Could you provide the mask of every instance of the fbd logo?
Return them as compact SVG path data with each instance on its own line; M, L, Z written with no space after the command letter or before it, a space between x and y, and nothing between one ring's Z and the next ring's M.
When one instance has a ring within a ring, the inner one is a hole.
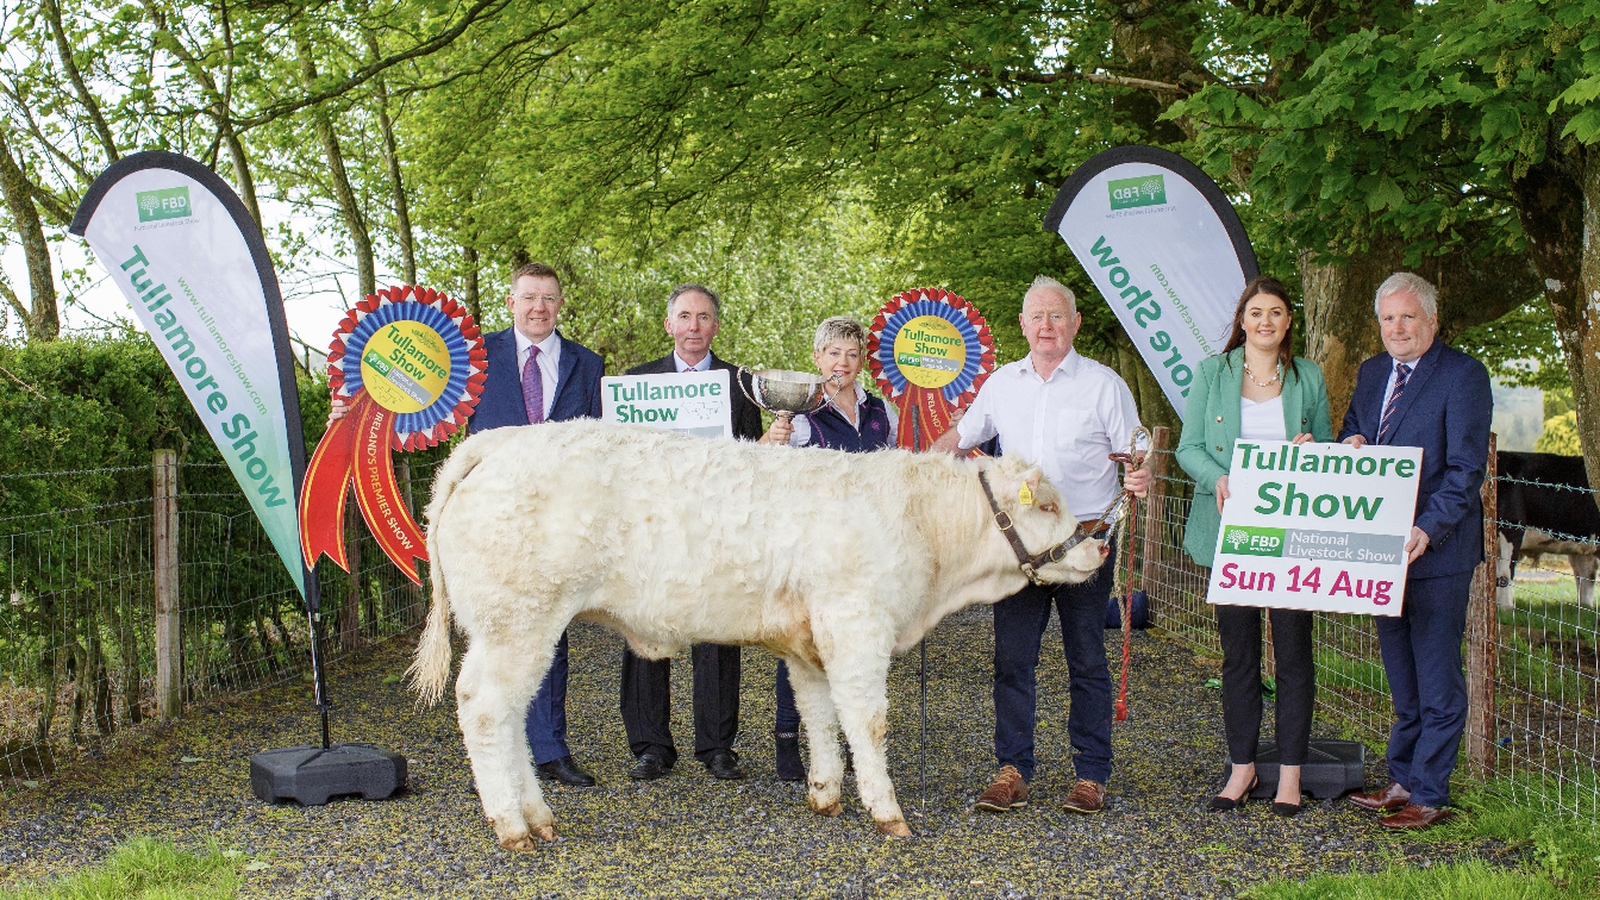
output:
M1241 526L1229 526L1224 532L1221 543L1221 552L1236 555L1246 555L1280 557L1283 549L1285 530L1281 528Z
M1108 186L1111 210L1116 210L1165 204L1166 200L1164 182L1164 176L1159 173L1133 178L1109 181Z
M136 200L140 222L147 222L186 217L192 215L189 190L187 186L140 192L136 193Z

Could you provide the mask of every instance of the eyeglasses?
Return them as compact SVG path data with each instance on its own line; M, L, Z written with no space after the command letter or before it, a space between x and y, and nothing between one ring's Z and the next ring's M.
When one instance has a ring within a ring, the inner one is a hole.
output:
M549 295L519 294L515 294L512 299L527 304L532 304L536 303L548 306L552 306L560 304L562 300L561 296Z

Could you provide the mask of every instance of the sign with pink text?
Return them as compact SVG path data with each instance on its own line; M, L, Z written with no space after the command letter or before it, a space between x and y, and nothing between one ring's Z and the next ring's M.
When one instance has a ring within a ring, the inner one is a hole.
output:
M1389 616L1401 614L1407 564L1405 548L1414 519L1422 450L1416 447L1305 443L1240 440L1235 444L1208 596L1208 603Z

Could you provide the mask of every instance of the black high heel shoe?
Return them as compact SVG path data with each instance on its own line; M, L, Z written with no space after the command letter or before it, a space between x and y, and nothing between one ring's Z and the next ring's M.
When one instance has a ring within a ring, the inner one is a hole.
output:
M1284 803L1274 800L1270 806L1272 813L1281 817L1292 817L1298 815L1303 809L1302 803Z
M1241 797L1237 800L1220 795L1212 797L1208 806L1211 811L1231 811L1242 808L1248 800L1252 791L1259 785L1259 776L1257 776Z

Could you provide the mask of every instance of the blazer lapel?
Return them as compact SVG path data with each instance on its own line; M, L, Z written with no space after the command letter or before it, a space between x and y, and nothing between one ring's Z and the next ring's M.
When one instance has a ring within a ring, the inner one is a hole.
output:
M1285 384L1282 393L1286 440L1292 440L1299 434L1310 431L1308 423L1302 422L1305 414L1303 393L1304 385L1292 367L1284 373Z
M556 408L560 401L562 394L569 384L573 373L577 365L577 353L574 349L574 344L561 335L560 340L562 349L558 365L558 374L554 397L551 403L551 417L554 417Z
M1394 438L1405 420L1406 415L1428 380L1437 369L1443 344L1436 340L1427 352L1417 360L1393 411L1394 424L1385 443L1393 443ZM1382 428L1382 410L1380 405L1379 428ZM1381 406L1382 400L1381 394L1379 401Z
M491 334L490 338L497 342L489 356L490 365L492 370L486 379L486 389L480 403L485 404L499 399L505 411L504 415L508 424L524 425L528 423L521 392L521 376L517 364L517 348L513 329L508 329ZM487 390L487 382L491 380L506 384L509 389L501 392Z

